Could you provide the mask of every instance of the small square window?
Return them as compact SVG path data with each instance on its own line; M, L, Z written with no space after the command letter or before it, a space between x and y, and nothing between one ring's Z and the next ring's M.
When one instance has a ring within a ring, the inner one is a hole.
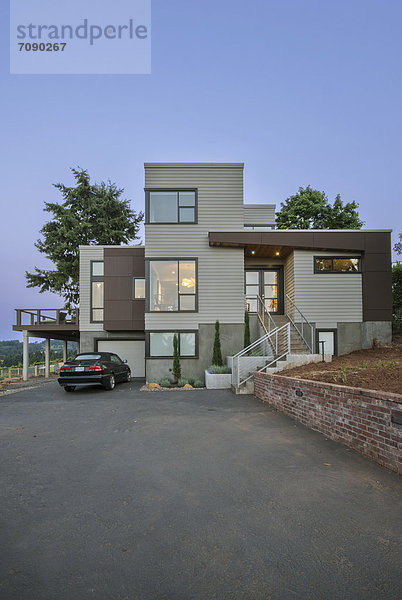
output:
M104 262L102 261L96 261L92 262L92 276L101 277L105 276L104 275Z

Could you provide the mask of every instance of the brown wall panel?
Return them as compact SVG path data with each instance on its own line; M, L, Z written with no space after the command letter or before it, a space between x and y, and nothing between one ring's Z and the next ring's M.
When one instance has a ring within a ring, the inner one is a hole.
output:
M144 330L145 312L145 300L133 300L133 277L144 277L145 269L144 248L125 248L105 248L104 255L104 263L105 273L104 277L105 285L104 329L108 331L121 331Z

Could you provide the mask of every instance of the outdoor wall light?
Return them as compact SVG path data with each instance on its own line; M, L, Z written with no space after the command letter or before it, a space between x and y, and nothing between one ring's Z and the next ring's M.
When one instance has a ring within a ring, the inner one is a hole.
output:
M277 255L275 256L279 256L280 254L280 253L278 250L275 254Z

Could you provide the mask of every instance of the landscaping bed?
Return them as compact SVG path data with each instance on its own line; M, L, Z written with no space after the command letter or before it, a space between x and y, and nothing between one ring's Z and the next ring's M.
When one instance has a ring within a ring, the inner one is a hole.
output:
M401 367L402 335L398 335L390 345L366 350L359 350L343 356L333 357L332 363L314 363L277 373L278 376L291 377L349 386L402 394Z

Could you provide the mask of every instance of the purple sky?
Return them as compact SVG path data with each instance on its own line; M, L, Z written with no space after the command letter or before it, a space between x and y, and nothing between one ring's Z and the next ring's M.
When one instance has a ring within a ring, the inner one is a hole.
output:
M94 180L112 180L125 189L136 210L143 209L143 161L245 161L245 202L278 204L306 184L327 192L331 202L338 192L344 201L356 200L366 228L393 228L394 242L401 227L401 193L402 85L401 80L402 38L400 34L402 7L400 0L363 0L327 2L320 0L252 0L205 0L201 2L152 0L152 75L110 76L9 76L9 15L6 1L0 4L1 84L1 226L2 286L0 298L0 339L19 338L11 330L15 308L62 307L62 299L25 288L24 272L45 264L33 245L48 215L42 211L44 201L60 201L60 194L51 185L57 182L72 184L69 166L86 167Z

